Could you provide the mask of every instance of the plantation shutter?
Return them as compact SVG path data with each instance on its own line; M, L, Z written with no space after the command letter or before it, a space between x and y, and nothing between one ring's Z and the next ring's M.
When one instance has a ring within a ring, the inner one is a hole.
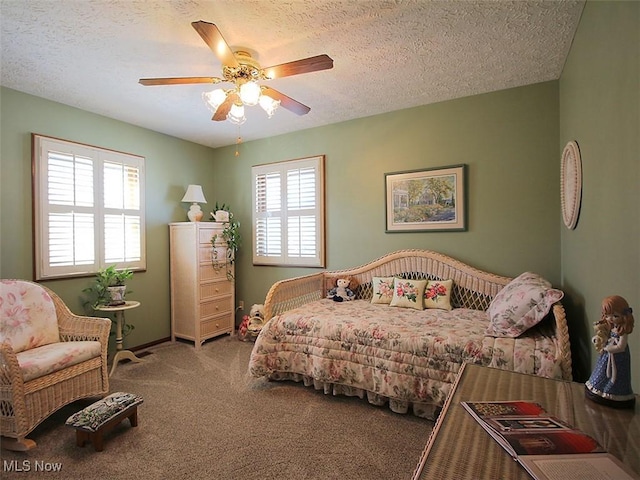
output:
M36 250L35 255L36 279L85 275L114 264L119 268L145 269L146 265L144 253L144 234L143 187L142 178L144 158L77 144L34 134L34 193Z
M324 173L323 162L324 158L320 156L311 158L252 167L254 208L253 217L253 263L259 265L324 266Z
M91 152L77 149L74 151L63 152L54 150L47 151L47 175L46 179L48 201L45 206L46 218L44 227L48 246L45 250L44 264L62 273L75 270L76 267L83 266L89 271L96 266L94 227L95 219L93 179L94 163Z
M104 162L104 215L105 263L109 264L140 261L141 255L141 247L140 243L141 235L140 198L140 173L137 167L120 163Z

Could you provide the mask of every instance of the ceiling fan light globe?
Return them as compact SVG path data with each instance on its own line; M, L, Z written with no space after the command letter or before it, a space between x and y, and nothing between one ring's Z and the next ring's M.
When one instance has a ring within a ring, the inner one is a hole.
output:
M221 104L226 100L226 94L223 89L215 89L214 91L208 92L203 93L203 98L208 107L214 112L218 109Z
M277 109L281 102L272 98L267 95L261 95L259 99L259 104L267 114L270 119Z
M256 105L258 103L261 92L260 86L256 82L252 81L248 81L240 86L239 90L239 94L240 98L245 105L252 106Z
M242 125L246 120L244 112L244 106L242 105L234 104L231 108L226 118L232 123L238 125Z

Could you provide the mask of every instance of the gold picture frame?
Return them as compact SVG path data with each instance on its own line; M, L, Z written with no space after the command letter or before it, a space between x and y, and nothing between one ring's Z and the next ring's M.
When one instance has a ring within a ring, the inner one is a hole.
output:
M467 225L466 164L391 173L385 174L386 214L386 232L466 231Z

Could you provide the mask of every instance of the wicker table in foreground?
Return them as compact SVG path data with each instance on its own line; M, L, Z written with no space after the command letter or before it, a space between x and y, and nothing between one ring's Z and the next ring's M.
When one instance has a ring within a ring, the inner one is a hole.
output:
M591 435L610 453L617 457L633 471L640 476L640 402L636 403L635 409L617 410L593 403L584 397L584 384L544 378L468 364L463 368L436 424L413 475L412 480L517 479L531 480L526 470L510 457L466 411L459 401L516 400L533 400L540 403L549 413Z

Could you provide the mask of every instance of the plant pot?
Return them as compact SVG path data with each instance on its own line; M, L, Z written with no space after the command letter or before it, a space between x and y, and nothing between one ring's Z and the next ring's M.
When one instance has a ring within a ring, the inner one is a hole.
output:
M106 287L109 293L110 299L109 306L116 306L125 304L125 300L126 286L113 286L111 287Z
M213 215L216 222L221 222L225 223L230 221L230 220L233 216L230 212L223 210L217 210L214 215Z

